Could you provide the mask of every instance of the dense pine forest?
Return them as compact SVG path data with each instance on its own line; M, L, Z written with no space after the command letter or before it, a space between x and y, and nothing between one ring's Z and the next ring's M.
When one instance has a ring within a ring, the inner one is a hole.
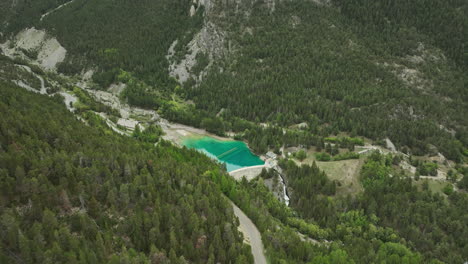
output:
M396 174L391 167L394 158L376 154L371 156L361 172L361 179L366 190L356 197L335 197L335 183L314 165L298 167L291 161L281 163L293 191L290 209L273 197L260 178L250 183L244 181L237 183L226 175L206 157L193 151L181 150L162 142L157 147L140 140L109 134L100 127L86 125L77 120L61 103L61 97L48 98L32 94L12 85L2 83L1 110L5 114L1 124L1 176L2 197L1 202L2 248L1 257L4 262L36 263L41 262L117 262L126 259L130 262L176 263L195 262L245 263L251 261L248 247L242 245L232 210L221 192L239 205L259 227L272 263L354 263L379 263L390 258L395 263L436 263L435 258L448 263L461 263L466 257L466 207L468 195L452 191L447 199L426 189L418 190L408 178ZM329 242L329 246L309 244L303 236ZM293 210L297 212L305 220L299 219Z
M331 131L343 131L376 139L388 136L400 147L409 146L412 153L422 154L428 151L429 144L435 145L446 155L455 160L461 159L462 146L468 143L466 135L467 95L463 80L463 72L452 60L442 63L443 58L437 58L437 49L428 45L423 48L417 43L431 43L430 38L417 31L413 31L402 22L383 33L381 28L368 28L341 15L343 11L313 5L304 1L281 4L273 14L260 6L254 9L246 25L233 24L240 51L224 72L213 71L211 77L198 87L189 90L189 96L203 109L215 113L225 107L231 114L256 122L271 122L283 125L295 124L317 118L321 127L331 127ZM421 68L409 59L413 55L426 58L416 79L406 83L401 76L406 69ZM457 132L455 139L446 131L440 129L439 125L456 128ZM367 14L378 16L371 10L363 8ZM246 28L252 29L253 33L242 33ZM451 37L450 42L460 44L458 40ZM453 29L457 34L461 30L458 25ZM435 54L431 57L425 57L427 52Z
M281 164L285 171L289 185L292 189L290 209L276 199L263 184L263 180L272 177L271 172L263 172L260 178L251 182L242 181L239 185L232 181L224 181L222 190L246 212L261 230L265 245L273 263L462 263L466 257L467 238L466 208L468 195L464 193L452 192L446 197L431 191L427 187L418 188L415 181L404 175L397 174L392 167L393 157L375 153L367 161L361 173L361 180L366 190L357 196L335 196L335 182L331 181L316 165L298 167L293 161L286 161ZM212 177L217 182L223 181L222 178ZM310 245L310 238L317 239Z
M310 166L304 165L300 167L291 161L280 164L285 170L289 184L292 188L291 206L305 219L313 220L323 228L331 230L329 237L342 239L345 243L351 243L353 248L350 254L353 258L360 257L359 263L375 263L371 253L359 248L365 245L372 248L369 238L375 234L372 229L382 227L389 237L399 236L398 241L422 253L425 263L432 259L436 259L449 263L461 263L467 258L468 234L468 225L466 218L468 194L450 191L447 196L431 192L428 188L427 183L423 184L422 189L417 187L417 182L393 169L394 158L376 153L369 157L361 172L360 179L364 187L364 191L355 197L348 196L331 198L335 193L335 182L328 179L327 175L314 164ZM343 221L353 221L352 228L356 238L347 237L346 233L350 231L343 226Z
M140 263L163 264L207 263L254 263L252 248L233 209L233 203L243 211L260 232L265 257L270 264L447 263L461 264L468 261L468 43L468 5L462 0L289 0L241 0L231 1L197 0L1 0L0 5L0 263ZM196 151L185 148L174 135L196 130L202 127L204 135L244 141L252 152L267 160L264 170L252 180L230 177L225 166ZM58 59L57 67L47 68L41 62ZM60 60L60 48L66 51Z
M20 88L2 82L0 92L0 107L2 115L0 126L0 184L1 188L0 211L1 242L0 263L116 263L195 263L247 263L252 261L249 248L243 244L231 207L216 185L203 175L208 171L220 169L206 157L193 151L181 150L163 143L156 148L151 144L117 135L109 134L98 128L86 126L68 112L58 96L51 99L29 93Z
M466 43L466 38L463 38L466 28L466 18L464 14L468 8L464 2L460 0L450 1L387 1L389 0L375 1L360 0L354 1L344 1L338 0L334 2L340 7L343 14L359 22L361 26L359 33L363 35L380 34L388 40L392 34L398 34L402 27L410 25L422 34L426 35L426 40L442 49L446 55L458 65L468 67L464 47ZM404 46L399 48L401 51Z
M43 1L17 1L5 10L4 39L29 26L44 28L64 45L70 54L58 69L67 74L79 74L82 70L95 69L96 89L106 89L111 83L123 81L119 77L122 71L129 72L141 81L141 85L128 85L123 97L134 105L157 109L171 120L207 129L218 134L231 130L239 118L254 122L266 122L284 126L305 122L324 133L337 133L341 131L374 139L391 138L398 148L419 155L426 154L434 146L448 158L459 161L468 145L466 76L463 69L467 68L464 47L463 31L467 22L462 1L364 1L331 1L324 5L302 0L288 1L254 1L197 3L195 16L188 16L192 1L146 1L136 4L132 1L90 1L76 0L41 20L40 15L64 2L55 0ZM190 51L187 45L197 32L207 25L214 25L229 45L216 47L230 54L209 63L206 58L213 55L198 53L196 66L192 69L196 74L205 69L206 75L200 84L191 78L180 87L176 80L168 75L169 62L166 58L170 47L174 42L175 61L179 61ZM174 94L195 104L173 105ZM14 15L27 13L27 20ZM216 116L222 110L224 115Z

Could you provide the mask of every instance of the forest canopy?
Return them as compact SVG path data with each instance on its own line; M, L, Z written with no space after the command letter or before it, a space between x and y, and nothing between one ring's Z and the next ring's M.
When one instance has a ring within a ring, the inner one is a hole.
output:
M187 263L249 263L253 261L250 248L243 244L231 206L214 183L202 175L208 171L217 171L221 169L207 157L194 151L179 149L163 142L157 147L147 141L144 133L136 135L140 140L106 133L98 127L88 126L78 120L65 107L59 95L51 98L27 92L21 88L0 82L0 178L0 263L120 263L124 261L131 263Z

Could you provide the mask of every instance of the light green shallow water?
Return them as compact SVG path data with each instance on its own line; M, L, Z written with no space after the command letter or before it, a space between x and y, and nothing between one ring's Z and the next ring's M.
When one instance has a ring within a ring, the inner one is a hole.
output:
M217 160L221 162L226 164L227 170L228 172L233 171L240 168L259 165L263 165L264 163L259 157L253 154L244 142L238 141L223 141L215 139L211 137L202 137L200 138L188 138L184 140L182 144L186 147L196 149Z

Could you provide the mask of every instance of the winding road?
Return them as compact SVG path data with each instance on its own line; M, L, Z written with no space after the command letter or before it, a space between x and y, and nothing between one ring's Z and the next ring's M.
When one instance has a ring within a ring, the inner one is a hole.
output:
M266 258L264 253L264 249L260 233L252 221L232 202L231 202L234 212L234 213L238 218L240 223L239 228L241 232L242 232L244 236L246 241L250 244L255 264L267 264Z

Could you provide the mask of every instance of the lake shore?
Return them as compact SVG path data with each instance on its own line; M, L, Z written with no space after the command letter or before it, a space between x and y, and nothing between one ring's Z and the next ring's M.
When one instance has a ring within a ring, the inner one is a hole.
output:
M264 162L259 157L252 153L245 142L234 140L222 140L206 135L201 136L199 135L194 135L190 136L186 134L186 135L182 140L181 144L186 147L196 149L200 151L222 163L226 164L228 172L234 171L242 168L260 165L264 165Z
M189 138L195 138L208 136L222 141L230 141L235 139L226 137L222 137L209 132L203 129L193 127L177 123L173 123L166 121L159 124L163 130L165 134L163 137L163 139L171 141L175 143L180 146L183 146L183 141Z

